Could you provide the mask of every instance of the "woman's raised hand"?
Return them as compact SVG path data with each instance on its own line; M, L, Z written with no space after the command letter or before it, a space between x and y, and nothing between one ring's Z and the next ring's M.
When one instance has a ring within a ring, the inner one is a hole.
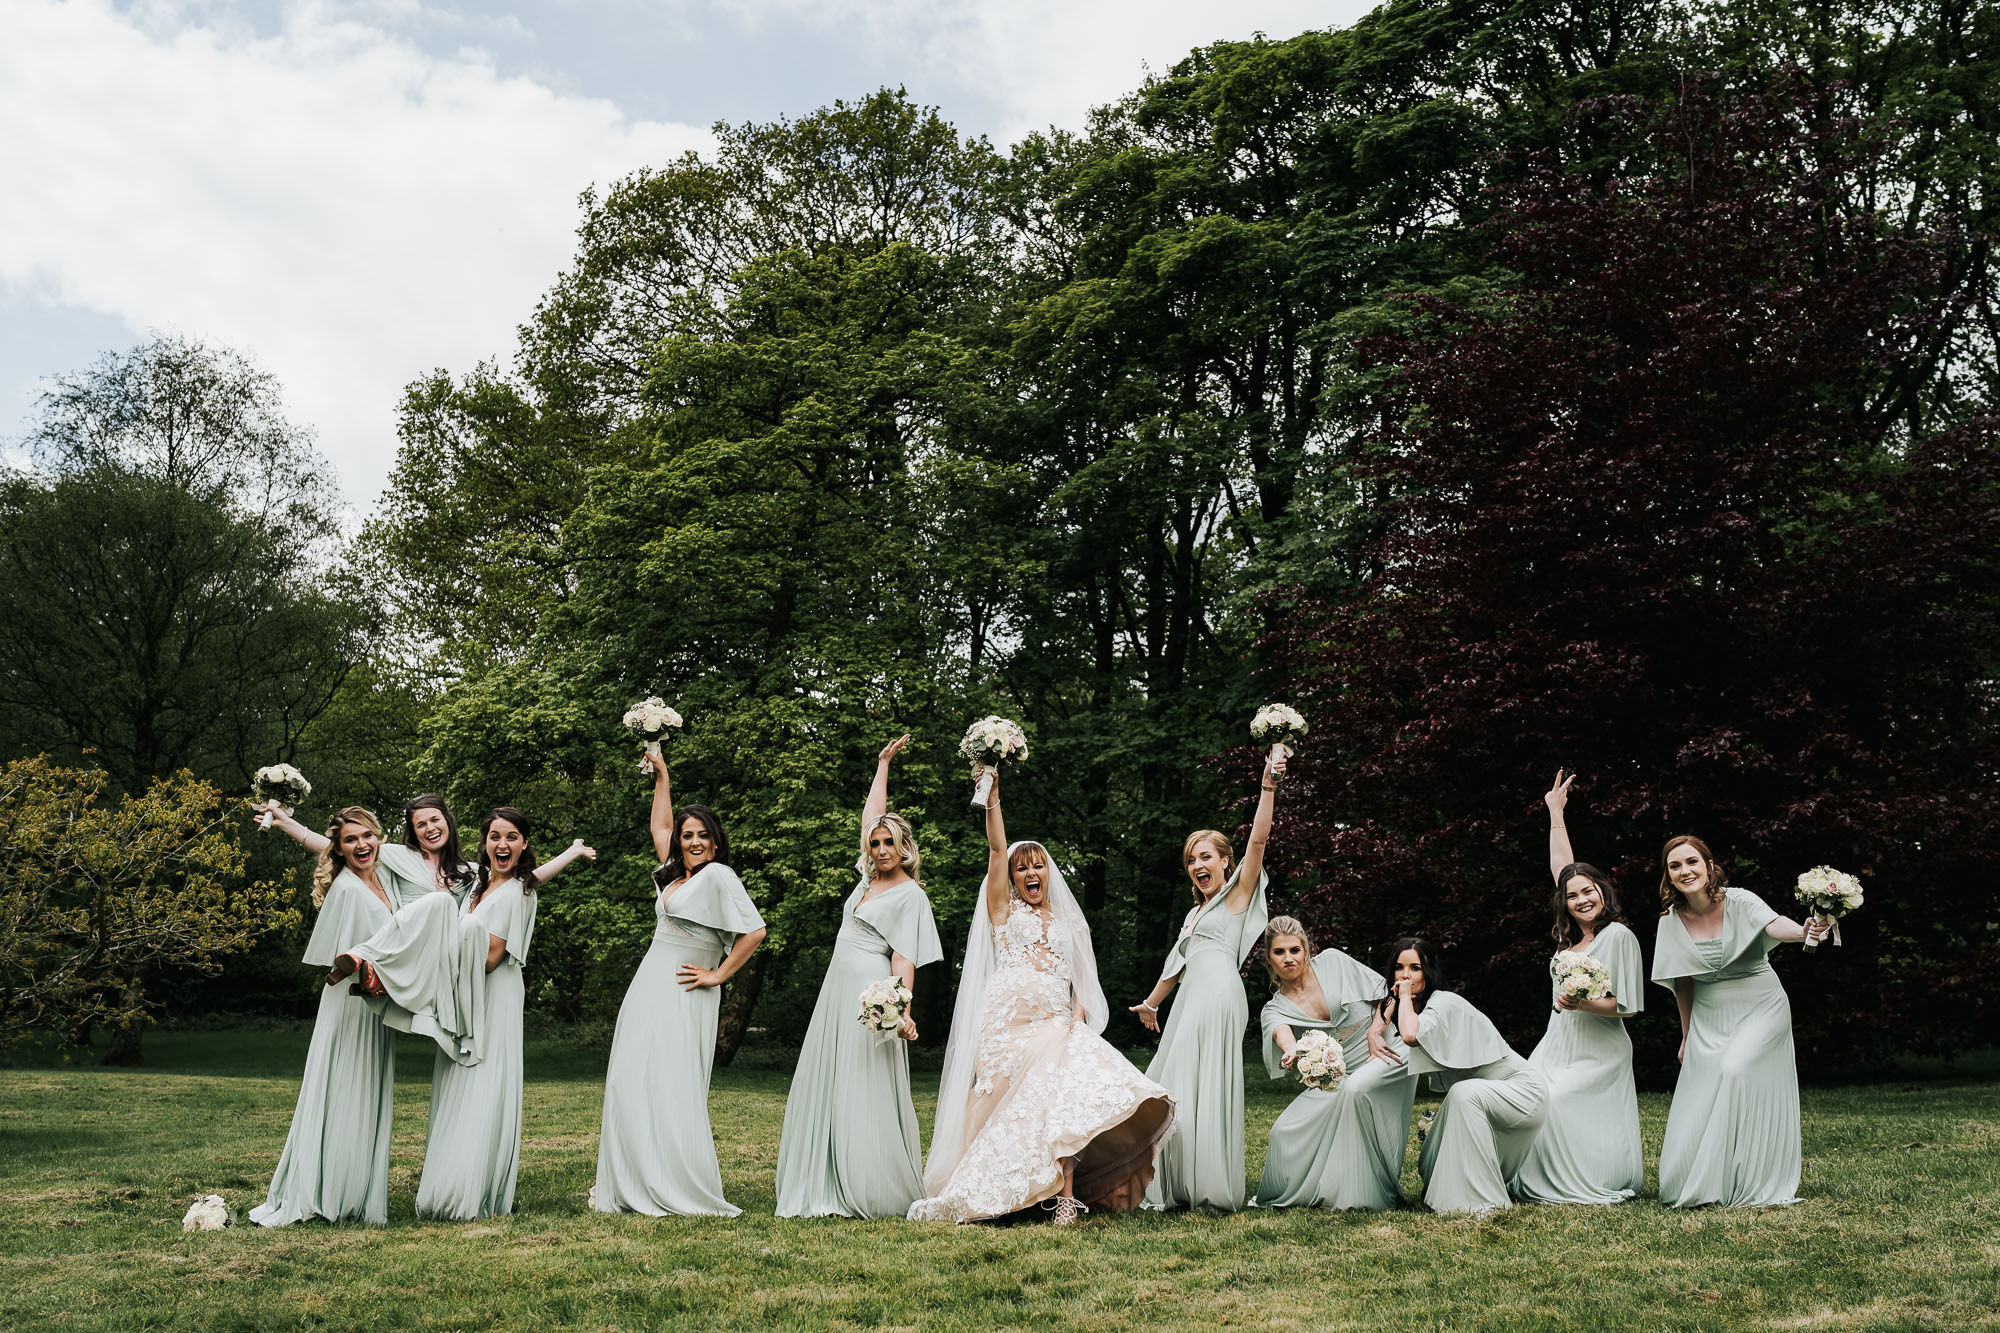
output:
M580 837L573 841L569 850L574 855L586 861L594 861L597 854L594 848L588 847Z
M887 744L881 751L877 761L886 764L895 758L907 745L911 738L909 734L905 733Z
M665 773L665 763L659 740L649 740L645 744L639 770L643 773Z
M1549 810L1552 819L1560 819L1566 805L1568 793L1577 775L1559 769L1556 779L1544 797L1544 801Z

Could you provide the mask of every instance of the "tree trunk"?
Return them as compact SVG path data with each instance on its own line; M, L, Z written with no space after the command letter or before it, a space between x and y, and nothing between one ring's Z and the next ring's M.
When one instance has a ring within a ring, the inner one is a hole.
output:
M714 1060L717 1066L729 1066L747 1031L760 992L768 955L760 949L750 957L732 979L729 993L720 1010Z
M111 1045L99 1063L108 1066L139 1066L142 1062L140 1023L136 1019L115 1023L111 1029Z

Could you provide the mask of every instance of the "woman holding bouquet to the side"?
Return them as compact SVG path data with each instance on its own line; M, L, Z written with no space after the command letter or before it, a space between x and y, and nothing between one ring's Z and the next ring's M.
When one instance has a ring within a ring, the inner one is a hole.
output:
M861 991L891 975L913 989L915 970L943 957L929 901L920 883L921 857L908 820L887 811L889 765L910 740L907 734L889 743L881 752L861 820L861 880L843 907L842 923L790 1087L781 1136L776 1174L778 1216L902 1217L923 1193L921 1139L910 1091L907 1042L917 1039L916 1024L907 1017L889 1040L863 1028L859 1020Z
M620 1008L608 1065L593 1205L598 1211L734 1217L741 1211L724 1198L707 1105L723 984L742 967L766 936L765 924L729 862L728 840L719 818L706 805L690 805L675 814L666 764L656 741L646 748L655 783L649 829L660 864L654 873L656 933Z
M1400 1197L1400 1177L1417 1083L1400 1036L1386 1030L1375 1035L1377 1049L1371 1049L1370 1030L1376 1004L1386 996L1388 986L1381 975L1334 947L1313 954L1305 927L1293 917L1274 917L1264 932L1265 962L1277 989L1260 1014L1266 1072L1274 1079L1292 1075L1300 1038L1313 1031L1326 1033L1341 1045L1347 1073L1335 1089L1305 1088L1277 1119L1270 1132L1264 1172L1255 1199L1257 1206L1382 1210L1394 1207Z
M249 1211L251 1220L265 1226L281 1226L312 1217L385 1224L396 1038L372 1007L343 988L322 989L293 1121L265 1202ZM336 811L324 836L306 827L274 804L267 805L270 821L316 854L311 900L318 914L302 961L322 970L333 965L336 956L384 926L398 907L421 898L428 885L394 874L381 859L383 832L373 813L355 805Z
M1546 1115L1549 1091L1543 1074L1510 1048L1490 1019L1459 995L1443 990L1444 978L1431 942L1408 936L1395 942L1388 978L1392 993L1379 1005L1375 1022L1378 1036L1393 1030L1409 1049L1409 1065L1414 1073L1438 1076L1450 1084L1420 1153L1419 1171L1426 1184L1424 1200L1435 1212L1482 1215L1512 1206L1507 1184L1525 1157Z
M1261 781L1261 794L1241 864L1234 864L1232 842L1218 830L1197 830L1184 843L1183 858L1194 901L1154 989L1133 1011L1150 1031L1160 1032L1158 1008L1179 985L1180 992L1146 1076L1168 1089L1175 1102L1178 1125L1162 1151L1159 1168L1145 1198L1147 1208L1207 1207L1238 1211L1246 1201L1242 1040L1248 1020L1248 1000L1239 970L1266 925L1264 853L1273 817L1274 796L1285 765L1282 754L1266 762Z
M1727 885L1725 872L1700 839L1681 834L1665 844L1660 889L1663 908L1651 979L1675 991L1682 1031L1681 1064L1659 1161L1659 1196L1666 1206L1767 1206L1797 1202L1802 1153L1796 1066L1789 1001L1766 956L1779 943L1820 939L1828 928L1818 921L1802 925L1773 911L1757 894Z
M1529 1058L1549 1081L1550 1103L1546 1121L1509 1186L1515 1198L1533 1202L1611 1204L1635 1197L1645 1181L1631 1042L1623 1022L1643 1009L1644 971L1639 940L1622 921L1617 891L1601 871L1575 859L1565 824L1566 800L1575 776L1560 772L1544 799L1549 812L1549 862L1555 885L1553 938L1558 954L1551 964L1553 1009L1545 1035ZM1595 959L1609 972L1608 993L1596 998L1572 998L1561 983L1560 958L1566 950Z

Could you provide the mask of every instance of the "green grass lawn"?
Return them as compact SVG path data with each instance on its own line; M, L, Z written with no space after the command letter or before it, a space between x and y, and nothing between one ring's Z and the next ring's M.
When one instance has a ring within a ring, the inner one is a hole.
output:
M1522 1207L1484 1223L1424 1213L1328 1215L1311 1211L1093 1217L1074 1230L775 1219L773 1167L788 1075L780 1057L717 1073L712 1106L726 1192L746 1213L735 1221L606 1217L587 1212L601 1096L601 1058L532 1039L518 1213L475 1224L417 1224L411 1213L423 1142L429 1056L415 1041L403 1046L389 1228L314 1225L187 1235L178 1223L196 1193L221 1192L239 1212L259 1202L286 1133L308 1035L304 1031L149 1035L146 1069L0 1068L0 1329L540 1329L832 1327L1124 1329L1129 1327L1731 1329L1959 1329L2000 1325L2000 1085L1976 1077L1805 1091L1805 1202L1782 1210L1671 1212L1646 1199L1616 1208ZM1250 1179L1260 1171L1265 1133L1287 1094L1250 1070ZM1657 1153L1667 1099L1642 1097L1649 1165ZM936 1074L919 1075L919 1111L928 1126ZM1418 1193L1412 1150L1404 1189Z

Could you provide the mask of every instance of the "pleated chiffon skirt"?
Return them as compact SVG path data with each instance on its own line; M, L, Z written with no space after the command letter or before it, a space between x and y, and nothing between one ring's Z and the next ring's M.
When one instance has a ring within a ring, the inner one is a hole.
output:
M1145 1195L1146 1208L1208 1207L1226 1211L1240 1210L1246 1201L1243 1044L1249 1006L1232 948L1198 945L1188 958L1176 1000L1146 1077L1165 1088L1174 1100L1176 1127L1162 1146L1155 1176Z
M719 986L685 990L676 978L683 964L711 970L722 960L722 948L662 926L634 977L619 1013L607 1069L594 1202L600 1212L736 1217L741 1211L724 1198L708 1105L721 993Z
M1660 1202L1677 1208L1709 1205L1755 1207L1797 1202L1802 1153L1796 1061L1788 997L1769 966L1743 977L1695 984L1685 1054L1673 1097L1659 1163Z
M1528 1061L1546 1077L1550 1101L1545 1122L1509 1186L1515 1198L1530 1202L1610 1204L1632 1199L1644 1184L1643 1155L1630 1040L1623 1020L1575 1011L1557 1011Z
M1448 1090L1420 1153L1419 1169L1426 1186L1423 1201L1436 1212L1482 1215L1512 1206L1507 1184L1527 1155L1547 1114L1549 1095L1543 1074L1511 1051L1506 1056L1459 1077Z
M521 965L509 954L486 978L481 1061L470 1066L457 1063L440 1050L434 1058L432 1103L424 1164L416 1200L418 1217L436 1220L467 1220L512 1212L517 1183L523 1110L525 985Z
M1401 1199L1400 1179L1418 1078L1406 1065L1368 1059L1331 1091L1304 1089L1280 1115L1270 1131L1265 1167L1255 1200L1260 1207L1323 1207L1331 1209L1387 1210Z
M295 1114L265 1202L249 1211L250 1220L264 1226L280 1226L315 1217L331 1221L355 1220L374 1225L386 1224L396 1038L370 1006L343 983L322 988Z

